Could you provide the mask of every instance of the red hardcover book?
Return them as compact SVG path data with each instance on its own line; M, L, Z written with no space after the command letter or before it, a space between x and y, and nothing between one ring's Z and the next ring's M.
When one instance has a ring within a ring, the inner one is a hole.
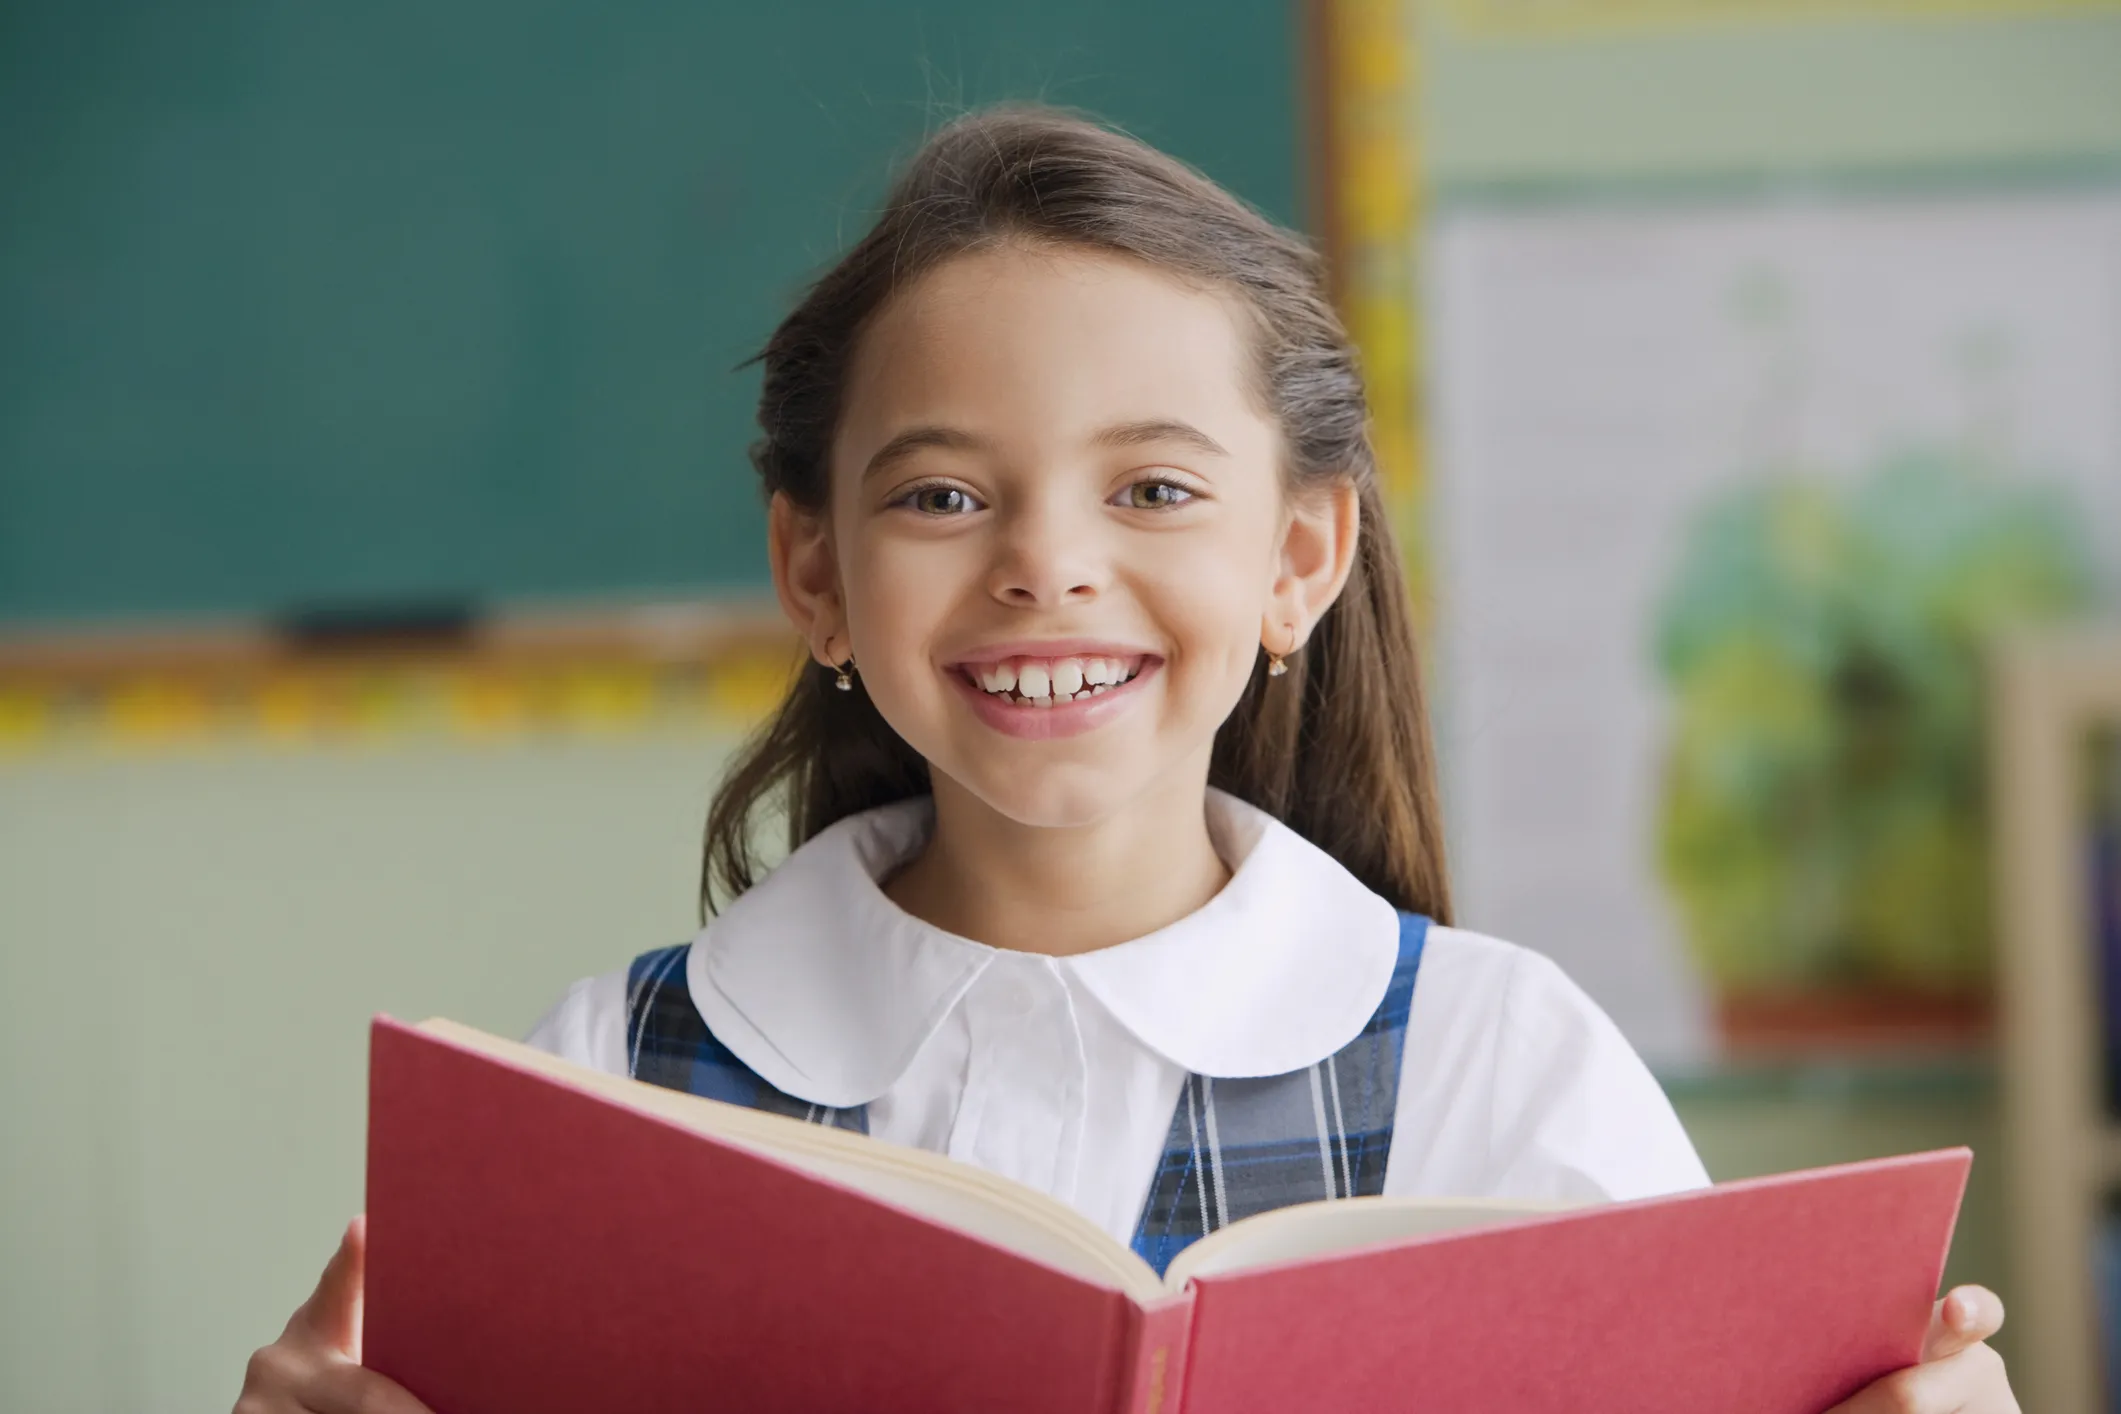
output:
M1359 1199L1289 1208L1236 1224L1189 1248L1165 1279L1072 1210L1028 1189L940 1157L592 1072L450 1022L407 1026L379 1017L372 1032L364 1359L442 1414L572 1414L591 1409L1014 1411L1018 1414L1213 1414L1320 1409L1455 1411L1817 1414L1872 1379L1917 1360L1971 1157L1958 1149L1748 1181L1665 1198L1557 1212L1496 1203Z

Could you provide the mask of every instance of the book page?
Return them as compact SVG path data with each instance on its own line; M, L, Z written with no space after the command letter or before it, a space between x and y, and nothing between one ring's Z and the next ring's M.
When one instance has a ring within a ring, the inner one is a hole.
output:
M1502 1199L1360 1197L1296 1205L1244 1219L1194 1243L1172 1261L1166 1275L1165 1286L1174 1293L1194 1278L1290 1262L1411 1237L1475 1227L1506 1225L1575 1206Z

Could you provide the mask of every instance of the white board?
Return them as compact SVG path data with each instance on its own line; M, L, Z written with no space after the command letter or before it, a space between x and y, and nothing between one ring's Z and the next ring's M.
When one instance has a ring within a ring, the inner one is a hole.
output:
M1897 449L1974 446L1998 462L2068 485L2084 509L2107 569L2121 561L2121 190L2048 192L1454 209L1435 225L1425 265L1433 370L1429 393L1435 451L1438 725L1462 923L1552 955L1606 1008L1653 1064L1687 1064L1712 1051L1704 997L1652 864L1663 696L1651 659L1652 605L1673 570L1683 522L1705 497L1772 466L1850 475Z

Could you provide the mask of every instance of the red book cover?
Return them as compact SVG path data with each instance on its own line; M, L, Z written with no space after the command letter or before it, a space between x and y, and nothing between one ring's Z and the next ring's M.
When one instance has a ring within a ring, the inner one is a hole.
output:
M1963 1148L1723 1185L1714 1189L1560 1214L1501 1229L1446 1234L1272 1269L1198 1278L1185 1414L1246 1414L1316 1407L1419 1410L1423 1414L1578 1414L1591 1409L1647 1414L1819 1414L1877 1377L1918 1361L1972 1155Z
M705 1408L779 1411L1008 1410L1018 1414L1235 1414L1316 1409L1411 1409L1426 1414L1556 1414L1611 1409L1637 1414L1817 1414L1873 1378L1917 1359L1971 1157L1964 1148L1759 1180L1196 1278L1185 1293L1146 1303L841 1185L455 1040L378 1019L372 1031L365 1359L442 1414L547 1414L595 1409Z
M1137 1309L1127 1298L834 1184L384 1018L372 1027L364 1362L401 1383L439 1414L581 1414L592 1410L1027 1411L1031 1414L1100 1414L1115 1407Z

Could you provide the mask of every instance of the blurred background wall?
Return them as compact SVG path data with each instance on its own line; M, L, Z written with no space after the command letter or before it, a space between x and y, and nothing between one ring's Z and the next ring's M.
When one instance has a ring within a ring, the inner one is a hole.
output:
M1979 679L1972 630L2110 612L2121 513L2121 9L2099 3L0 6L0 1408L48 1411L218 1408L359 1207L365 1018L446 1014L518 1034L569 983L696 925L696 841L713 773L736 734L771 701L788 649L762 604L763 552L743 455L756 376L738 369L809 274L860 229L895 156L960 107L1006 96L1089 107L1200 166L1338 255L1339 294L1364 348L1440 679L1439 732L1470 925L1559 957L1620 1020L1666 1081L1717 1178L1971 1141L1980 1157L1952 1272L2020 1304L2001 1184L2008 1108L1989 1003L1986 894L1950 948L1847 925L1855 905L1773 874L1793 858L1838 868L1886 847L1763 834L1748 811L1791 790L1838 791L1850 739L1941 742L1850 800L1904 797L1924 839L1888 917L1986 857L1990 835L1978 710L1877 724L1856 681L1931 704ZM1971 626L1934 627L1920 595L1898 638L1859 613L1893 536L1958 505L1956 524L2033 527L1993 552ZM1789 701L1796 726L1712 709L1735 660L1740 701ZM1894 453L1927 466L1901 504L1863 499ZM1674 804L1672 781L1736 770L1736 794ZM2069 1281L2089 1331L2091 1199ZM2014 498L2064 496L2082 546ZM1838 900L1805 918L1765 906L1794 894Z

